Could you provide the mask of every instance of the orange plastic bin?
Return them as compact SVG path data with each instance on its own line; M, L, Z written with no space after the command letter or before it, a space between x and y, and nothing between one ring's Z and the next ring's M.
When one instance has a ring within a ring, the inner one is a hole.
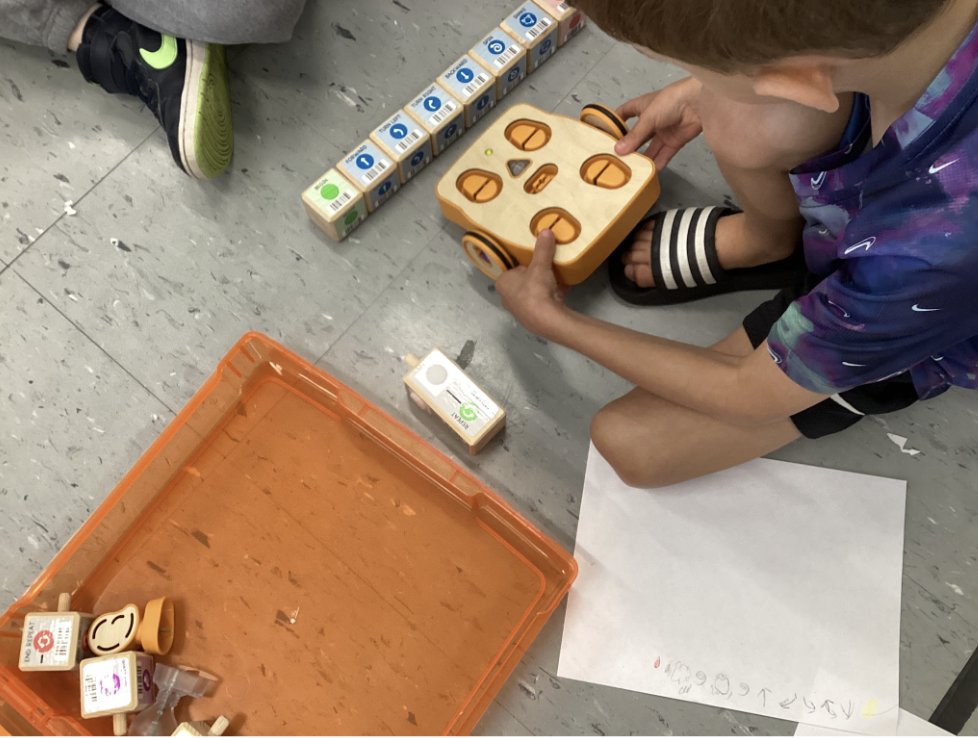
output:
M111 733L110 719L80 720L78 672L20 672L16 666L24 614L56 609L59 592L72 592L74 610L102 612L167 594L175 600L179 628L173 649L163 662L197 667L221 678L207 698L183 702L177 718L210 719L221 713L232 719L231 734L464 734L471 730L577 576L573 558L467 473L345 386L261 334L244 335L197 394L22 597L0 619L0 728L12 733L77 734Z

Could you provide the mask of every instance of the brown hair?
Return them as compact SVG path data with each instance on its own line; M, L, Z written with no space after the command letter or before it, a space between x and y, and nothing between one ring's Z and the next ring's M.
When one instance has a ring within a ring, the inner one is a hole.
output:
M723 72L759 66L791 56L816 53L862 58L886 54L932 20L948 0L577 0L573 4L606 32L619 39L640 45L666 57Z

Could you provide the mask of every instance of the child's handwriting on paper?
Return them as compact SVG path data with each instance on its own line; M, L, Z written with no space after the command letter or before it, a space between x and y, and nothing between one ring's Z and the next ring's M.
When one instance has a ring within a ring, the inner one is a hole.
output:
M715 697L729 699L736 698L741 699L748 698L752 693L752 685L741 681L735 689L731 678L725 673L717 673L711 681L706 672L699 670L694 673L691 667L680 660L666 663L664 672L669 680L675 687L679 695L689 694L694 687L704 688L709 681L710 694ZM763 708L770 701L786 711L798 710L803 707L806 714L820 713L833 720L837 719L850 720L855 713L855 706L852 700L827 699L820 695L816 697L805 695L801 695L801 703L796 705L800 697L797 693L778 695L776 691L765 686L753 692L755 698ZM872 705L872 710L863 710L871 716L876 712L875 700L870 700L868 705ZM655 669L659 668L662 659L658 656L655 661Z

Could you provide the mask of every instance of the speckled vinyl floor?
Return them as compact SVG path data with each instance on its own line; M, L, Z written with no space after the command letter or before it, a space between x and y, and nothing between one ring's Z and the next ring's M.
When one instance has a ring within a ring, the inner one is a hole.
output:
M310 2L291 44L235 49L230 66L237 153L229 173L214 183L195 183L174 167L163 133L143 106L84 84L72 60L0 41L0 608L20 594L192 395L234 341L247 330L263 331L352 386L465 465L558 542L572 550L586 457L589 419L601 405L625 391L626 383L580 356L526 334L500 308L498 298L460 252L460 230L440 217L433 185L461 149L449 150L340 246L330 242L307 220L298 197L303 189L491 28L512 4L507 0L462 3L453 0ZM780 459L905 479L909 481L901 651L901 702L917 715L929 716L978 642L978 457L978 394L955 392L901 414L864 422L849 432L816 443L801 441L773 455ZM485 734L768 734L794 731L789 723L555 678L563 616L561 608L523 660L477 729ZM599 100L613 105L673 80L678 74L589 28L507 98L574 115L583 103ZM448 433L413 410L401 384L402 355L436 345L453 354L473 349L470 371L509 411L508 430L479 456L470 459ZM728 333L765 294L740 294L675 308L632 310L611 297L603 269L572 294L573 305L592 314L671 338L704 345ZM686 149L662 177L665 206L721 203L729 194L702 140ZM888 431L907 437L920 456L905 455L886 437ZM70 199L78 214L64 213Z

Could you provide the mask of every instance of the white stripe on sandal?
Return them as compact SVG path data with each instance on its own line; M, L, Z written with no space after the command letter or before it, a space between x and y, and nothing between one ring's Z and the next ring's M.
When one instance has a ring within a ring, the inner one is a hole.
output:
M673 273L671 262L671 250L667 247L671 242L671 233L676 214L682 211L677 210L671 210L666 212L663 218L661 234L666 244L660 244L659 251L660 267L665 288L669 290L674 290L678 289L678 285Z
M716 206L711 206L704 209L700 214L695 235L695 250L697 263L700 274L705 282L710 285L717 285L717 279L713 274L708 261L706 253L706 230L709 219ZM695 285L688 285L691 287Z

